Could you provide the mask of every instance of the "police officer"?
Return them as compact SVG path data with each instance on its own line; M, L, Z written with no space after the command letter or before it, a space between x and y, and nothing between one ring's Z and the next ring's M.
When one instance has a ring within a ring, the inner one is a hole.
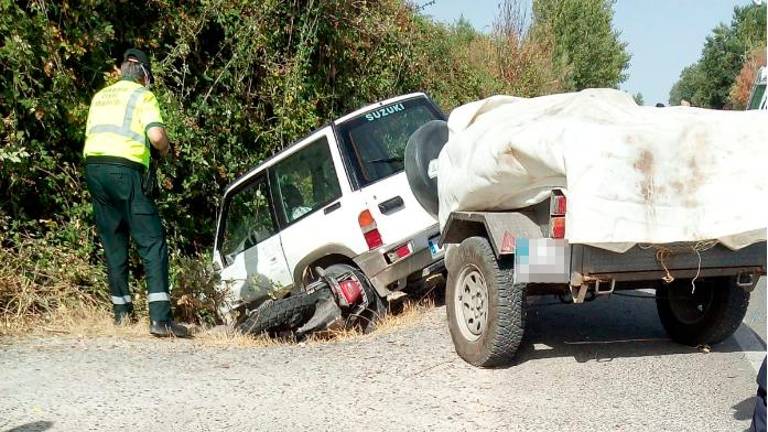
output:
M146 193L149 181L150 144L164 157L169 151L169 145L157 99L148 88L153 79L148 56L138 49L130 49L125 52L121 66L121 81L99 91L92 100L87 121L84 151L85 163L85 177L92 199L95 220L105 252L115 320L118 324L132 318L133 306L128 284L128 260L129 234L136 243L144 265L147 282L151 334L160 337L170 336L185 337L189 334L185 327L173 322L169 291L168 254L164 230L154 202Z

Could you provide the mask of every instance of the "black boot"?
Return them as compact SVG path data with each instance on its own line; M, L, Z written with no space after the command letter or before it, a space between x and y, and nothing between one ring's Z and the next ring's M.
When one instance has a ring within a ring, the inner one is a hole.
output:
M171 321L151 321L150 328L150 334L157 337L166 337L173 336L179 338L186 338L190 336L188 329L184 326Z

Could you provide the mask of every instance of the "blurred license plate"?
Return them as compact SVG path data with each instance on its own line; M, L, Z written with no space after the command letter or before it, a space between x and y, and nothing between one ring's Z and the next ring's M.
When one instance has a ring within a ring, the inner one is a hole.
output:
M443 252L443 248L439 246L439 236L435 236L435 237L429 239L428 242L429 247L432 258L434 258L439 255Z

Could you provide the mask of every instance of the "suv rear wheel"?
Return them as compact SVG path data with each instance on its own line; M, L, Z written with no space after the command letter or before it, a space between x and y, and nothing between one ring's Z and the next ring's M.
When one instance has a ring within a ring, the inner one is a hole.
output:
M673 340L686 345L714 344L720 342L733 334L740 325L746 313L750 298L750 294L736 284L735 278L707 278L697 281L695 292L690 280L677 280L668 285L664 284L657 287L656 294L657 309L662 325Z
M522 340L525 322L525 284L514 284L512 261L497 259L487 239L480 237L472 237L463 241L456 252L455 271L449 272L446 296L446 306L450 333L457 353L466 361L475 366L488 367L504 365L511 361Z

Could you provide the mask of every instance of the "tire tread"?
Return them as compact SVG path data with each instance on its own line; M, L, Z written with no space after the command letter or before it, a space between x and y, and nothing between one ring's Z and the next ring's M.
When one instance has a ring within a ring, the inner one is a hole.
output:
M451 334L458 353L463 358L475 366L486 367L494 367L509 364L513 358L523 338L525 322L525 284L514 284L513 262L507 259L497 260L494 252L488 240L482 237L472 237L463 241L459 249L460 259L471 262L481 268L486 267L492 274L483 274L487 284L493 283L495 289L488 287L489 306L491 302L490 297L495 290L497 296L497 308L495 317L491 315L492 311L490 307L486 331L479 340L482 344L482 353L480 357L470 356L465 352L467 342L456 329L451 328ZM456 282L455 277L449 274L449 285L454 291ZM449 311L449 321L453 315L453 311ZM460 324L453 322L449 327ZM477 260L482 262L473 262Z
M735 278L714 278L705 282L718 285L713 289L719 290L716 294L714 301L718 302L716 309L712 310L704 321L695 325L691 325L679 322L671 311L668 298L670 292L673 288L666 286L657 287L657 309L662 325L673 340L688 345L694 346L702 344L716 344L731 336L740 326L747 311L750 298L750 294L735 284ZM689 281L681 281L677 283L689 283Z

